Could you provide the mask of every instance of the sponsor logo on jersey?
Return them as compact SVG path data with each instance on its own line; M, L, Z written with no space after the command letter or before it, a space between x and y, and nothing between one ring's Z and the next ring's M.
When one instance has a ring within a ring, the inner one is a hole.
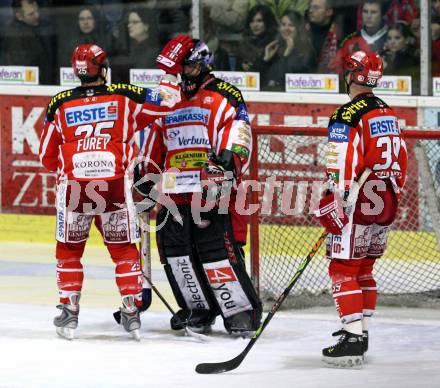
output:
M221 91L227 92L229 94L236 98L238 102L242 102L243 100L243 98L241 92L234 86L224 81L217 83L217 88Z
M190 138L182 137L178 137L177 139L179 146L184 147L188 146L203 145L209 146L210 144L209 139L205 138L195 137L197 136L191 136Z
M249 149L241 145L233 143L231 149L231 151L246 158L250 157L249 156Z
M207 130L205 126L199 125L188 125L184 127L178 128L171 128L167 129L165 136L168 150L184 149L191 148L211 148L210 141L208 137Z
M180 131L178 129L174 128L170 129L167 129L165 136L167 140L171 140L175 139L180 135Z
M181 152L171 156L170 161L170 166L175 167L179 169L186 169L201 168L206 162L208 158L207 152L203 151L187 151L185 152Z
M340 171L337 169L328 169L327 172L329 179L333 181L335 183L339 183L339 181Z
M250 122L248 112L245 104L243 103L241 104L240 104L237 111L236 120L242 120L249 124Z
M159 105L161 104L162 100L161 96L158 90L156 89L145 89L147 90L146 97L145 101L152 104Z
M144 88L130 84L120 83L116 83L118 84L112 84L107 86L107 91L113 93L119 90L128 90L135 93L139 95L141 95L144 90Z
M103 121L117 120L118 116L118 104L115 100L111 102L93 104L69 108L65 109L65 117L67 125L70 126L85 124Z
M333 142L348 142L349 138L349 126L344 124L338 123L333 123L328 129L328 141Z
M57 94L52 98L48 106L48 110L50 110L53 106L53 105L59 101L69 97L72 95L73 91L74 90L67 90L69 91L64 91Z
M209 109L205 109L198 107L190 107L186 108L179 109L167 115L165 119L165 124L167 125L174 124L178 124L192 122L200 122L207 125L209 121L211 112Z
M398 126L397 118L394 116L382 116L369 119L368 122L370 130L370 135L372 138L375 137L391 135L398 135L400 132Z
M365 100L361 100L344 107L341 114L342 118L343 119L349 122L351 121L352 115L361 110L362 108L367 107L367 104Z

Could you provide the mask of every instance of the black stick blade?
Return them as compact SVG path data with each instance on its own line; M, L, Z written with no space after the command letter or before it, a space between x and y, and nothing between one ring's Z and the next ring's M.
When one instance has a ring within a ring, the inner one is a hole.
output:
M227 372L236 369L240 365L244 358L245 354L241 353L236 357L230 360L224 362L212 363L201 363L196 366L195 371L200 374L217 374Z

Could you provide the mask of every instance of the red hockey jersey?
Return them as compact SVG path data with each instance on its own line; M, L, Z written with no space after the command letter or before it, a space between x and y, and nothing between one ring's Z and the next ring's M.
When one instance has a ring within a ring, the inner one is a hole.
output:
M94 87L79 87L59 93L53 97L48 106L43 130L40 141L40 159L43 165L50 171L58 171L58 179L89 180L110 180L123 177L126 169L133 157L134 149L134 135L135 131L145 128L157 118L169 111L168 107L162 106L162 100L157 90L147 89L132 85L119 83Z
M242 163L242 173L247 169L252 148L252 138L247 109L241 93L237 88L222 80L212 77L200 89L195 96L176 105L173 112L169 113L166 117L156 120L151 129L147 132L143 152L147 161L145 168L148 172L162 173L162 189L164 193L176 194L196 192L201 192L200 179L200 173L211 151L218 155L222 150L227 149L239 155Z
M327 173L339 189L343 192L349 189L353 181L368 167L380 178L391 178L400 189L404 186L407 168L407 153L406 144L402 136L395 113L384 101L372 94L360 94L350 102L337 109L331 117L328 128L328 142L326 152L326 159Z

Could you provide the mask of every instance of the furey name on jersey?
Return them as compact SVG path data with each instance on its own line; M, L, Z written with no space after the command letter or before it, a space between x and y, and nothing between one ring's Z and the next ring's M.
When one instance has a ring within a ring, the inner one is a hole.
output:
M85 124L89 124L104 121L117 120L118 116L118 101L112 101L110 102L92 104L69 108L65 109L65 119L68 126L72 126Z

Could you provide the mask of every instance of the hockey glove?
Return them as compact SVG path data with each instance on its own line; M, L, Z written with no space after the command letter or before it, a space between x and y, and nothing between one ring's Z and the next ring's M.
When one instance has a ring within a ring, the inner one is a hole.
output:
M152 301L152 292L151 288L143 288L142 291L142 305L138 307L139 312L143 312L147 310L150 306Z
M315 211L315 214L318 218L322 226L325 227L328 232L333 234L340 235L344 227L349 221L348 216L344 212L341 205L341 202L336 200L334 193L328 191L326 194L320 201L318 210Z
M210 203L217 207L221 199L222 195L226 194L226 192L222 192L231 188L233 183L234 176L232 171L228 171L222 166L215 161L210 158L205 164L203 169L202 169L200 177L202 185L202 198L207 202L205 203Z
M164 47L161 52L156 59L156 66L160 69L164 70L168 74L176 75L182 71L182 65L183 61L187 55L194 46L193 39L186 35L178 35L169 41Z
M162 77L162 79L157 89L157 90L161 98L161 106L166 106L171 108L175 105L181 101L181 90L177 80L176 76L169 74L167 74Z

